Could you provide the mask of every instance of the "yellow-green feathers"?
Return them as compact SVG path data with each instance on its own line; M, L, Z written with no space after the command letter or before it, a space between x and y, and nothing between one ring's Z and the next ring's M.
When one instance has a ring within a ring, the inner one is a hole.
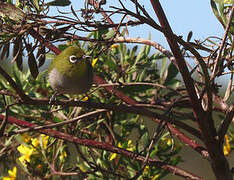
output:
M76 46L70 46L64 50L58 55L55 58L51 63L49 66L48 70L49 72L54 68L55 68L61 73L70 77L74 77L72 76L74 75L78 76L83 74L86 70L87 66L86 61L82 60L82 56L84 55L84 52L80 47ZM71 56L74 55L77 57L78 61L75 63L71 63L69 60L70 56Z
M80 47L76 46L70 46L63 51L57 56L55 58L51 63L48 68L49 77L49 81L53 89L58 93L63 93L72 94L83 93L87 91L88 91L92 84L93 78L93 72L91 64L88 58Z

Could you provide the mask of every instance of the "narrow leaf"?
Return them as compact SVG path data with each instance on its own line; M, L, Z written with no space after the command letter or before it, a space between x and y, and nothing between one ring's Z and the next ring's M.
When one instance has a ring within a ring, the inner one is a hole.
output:
M21 38L17 38L14 42L13 51L13 60L10 62L14 63L16 61L17 66L20 71L24 70L23 69L23 65L22 61L23 63L23 57L22 59L23 54L22 49L22 40Z
M32 46L30 44L26 44L26 49L28 53L28 64L30 72L33 77L33 78L37 79L36 78L39 73L37 64L36 59L34 55L32 50Z
M45 55L46 51L45 50L45 46L41 45L43 46L39 46L37 56L39 63L39 65L37 66L41 67L45 62Z
M148 55L150 51L151 47L150 45L146 45L145 50L145 55ZM151 40L151 34L149 32L148 40Z
M165 81L165 85L166 85L174 78L175 78L178 73L178 68L177 70L176 66L172 63L171 62L168 68L168 73L167 77Z
M103 31L99 30L99 33L100 31L103 39L108 39L112 38L116 35L116 31L115 30L111 30L109 31L106 29L103 30L105 31L101 30Z
M139 53L138 54L135 61L133 65L134 66L144 57L145 53L145 46L142 46Z
M164 82L164 77L166 76L165 73L167 65L167 58L164 58L163 57L161 66L160 71L160 78L162 81L162 78Z
M132 59L136 58L135 57L135 56L138 46L134 46L132 49L130 57Z
M191 40L193 33L191 30L188 34L187 38L187 42L189 42Z
M213 1L215 0L211 0L210 2L212 9L213 12L216 17L222 25L224 27L225 27L224 23L220 15L219 16L219 11L218 10L215 2Z
M1 52L1 59L4 59L6 56L6 59L9 55L9 49L10 45L11 44L7 43L3 45L3 48Z
M71 4L70 0L56 0L49 2L44 5L51 6L67 6Z
M73 8L73 6L71 6L71 10L73 15L77 18L78 21L79 19L79 18Z

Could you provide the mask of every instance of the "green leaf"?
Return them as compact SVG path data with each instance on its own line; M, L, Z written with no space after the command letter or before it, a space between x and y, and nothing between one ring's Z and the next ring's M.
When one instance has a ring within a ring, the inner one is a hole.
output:
M62 120L56 116L53 117L53 122L59 123L57 122L62 122L64 120Z
M35 80L36 78L39 73L39 72L35 56L34 55L32 50L32 46L30 44L26 44L26 49L28 53L28 63L29 69L31 73L31 75L32 75Z
M65 50L68 46L67 44L59 44L58 47L61 51Z
M215 1L217 3L221 3L225 1L223 0L212 0Z
M150 45L146 45L145 48L145 55L148 55L150 51L151 47ZM151 40L151 33L149 33L149 35L148 39Z
M1 59L4 59L6 57L7 59L9 55L10 43L7 43L3 45L3 49L1 51Z
M125 86L122 88L121 89L122 92L127 93L136 94L138 95L140 93L145 93L146 90L151 89L152 89L152 86L146 85L141 85L139 86Z
M132 59L136 58L135 57L135 55L138 48L138 46L134 46L132 49L130 57Z
M220 15L219 16L219 11L218 10L215 2L213 1L215 0L211 0L210 2L212 9L213 12L216 17L222 25L224 27L225 27L224 24L224 23Z
M13 50L13 58L12 62L16 61L17 66L20 71L24 70L23 69L23 59L22 55L23 57L23 52L22 48L23 44L22 46L22 40L21 38L17 38L14 43Z
M46 59L49 60L53 60L54 59L56 55L53 53L47 53L46 55Z
M146 75L146 69L144 69L140 74L138 80L138 81L142 82L144 79Z
M20 77L19 71L16 70L18 69L14 66L13 65L13 70L12 71L13 77L16 82L18 86L22 88L22 79Z
M116 31L114 30L110 30L110 31L103 35L103 36L104 39L108 39L112 38L116 35Z
M167 58L163 58L162 61L160 72L160 76L161 82L165 82L164 81L167 75L166 69L167 67Z
M39 11L39 5L38 0L32 0L32 2L37 11Z
M147 147L149 144L149 133L147 132L143 134L142 139L144 147Z
M94 34L93 34L95 39L100 40L104 40L102 39L106 38L106 34L108 34L108 29L106 28L104 29L99 29L94 32Z
M71 4L70 0L56 0L49 2L44 5L51 6L67 6Z
M29 55L28 59L28 63L30 71L34 79L36 79L36 78L39 73L37 64L36 59L34 55L34 54L31 53L31 55Z
M139 53L138 54L135 61L133 65L134 66L144 57L145 53L145 46L142 46Z
M112 58L108 58L105 62L106 65L109 65L107 66L113 70L116 70L116 65L113 59Z
M219 3L219 13L221 17L223 22L224 22L225 25L227 22L226 16L224 14L225 9L224 6L224 2L220 2L222 3Z
M177 70L176 66L172 63L171 62L168 68L168 72L167 77L164 84L166 85L174 78L175 78L178 73L178 68Z
M176 79L173 79L169 81L166 85L167 86L174 89L178 88L179 84L180 86L180 81Z

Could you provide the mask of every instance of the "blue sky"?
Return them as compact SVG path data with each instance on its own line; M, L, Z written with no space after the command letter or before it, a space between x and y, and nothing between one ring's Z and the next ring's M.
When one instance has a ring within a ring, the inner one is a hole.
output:
M189 31L192 30L194 35L195 39L203 39L207 37L212 35L219 36L223 34L223 30L217 19L215 17L210 6L210 1L208 0L198 0L194 1L182 0L177 1L165 0L166 1L161 1L163 7L166 13L170 23L174 31L177 35L182 35L186 36Z
M194 1L182 0L177 1L173 0L161 0L161 4L165 12L169 22L175 34L181 35L186 39L188 32L192 30L193 32L193 38L198 40L202 40L209 36L222 36L223 32L222 26L219 23L215 17L210 6L209 0L203 1L205 0L198 0ZM142 37L147 38L148 36L147 32L151 32L152 40L156 41L166 47L168 47L165 39L161 33L146 26L141 29L143 30L135 32L134 30L132 36L138 36ZM145 7L155 20L157 18L149 2Z
M202 40L209 36L223 36L223 29L214 15L210 6L210 0L198 0L194 1L188 0L177 0L179 1L171 0L160 0L161 4L166 14L170 24L175 34L181 35L186 38L189 31L193 30L193 38L198 40ZM129 28L129 37L141 37L147 39L150 32L153 40L161 44L166 47L168 47L165 39L162 34L153 29L146 25L141 25L143 26L137 27ZM150 3L150 0L138 0L139 3L143 4L148 13L157 21L157 18ZM84 0L71 0L73 7L77 10L84 5ZM120 7L118 0L107 0L108 4L104 7L107 8L111 5ZM129 0L121 0L125 3L126 7L135 8ZM114 17L114 20L120 20L122 16ZM63 11L60 7L59 9ZM69 10L70 8L66 9Z

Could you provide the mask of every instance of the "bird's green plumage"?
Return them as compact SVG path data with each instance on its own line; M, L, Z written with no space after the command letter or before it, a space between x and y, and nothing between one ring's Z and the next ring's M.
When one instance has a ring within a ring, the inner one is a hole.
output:
M74 75L78 76L82 76L82 73L83 75L87 68L87 66L86 61L81 59L84 54L84 51L80 48L77 46L70 46L64 50L58 55L55 58L51 63L48 69L49 73L53 68L56 68L60 73L69 77L73 77ZM75 55L80 61L75 64L73 64L69 61L69 57L72 55Z
M48 68L49 77L49 81L52 87L56 92L61 93L74 94L79 93L83 93L87 91L88 91L92 84L93 78L93 72L91 64L87 58L84 58L85 53L84 52L80 47L76 46L70 46L64 50L58 55L55 58L51 63ZM69 56L74 56L78 59L76 63L71 63L69 59L71 57Z

